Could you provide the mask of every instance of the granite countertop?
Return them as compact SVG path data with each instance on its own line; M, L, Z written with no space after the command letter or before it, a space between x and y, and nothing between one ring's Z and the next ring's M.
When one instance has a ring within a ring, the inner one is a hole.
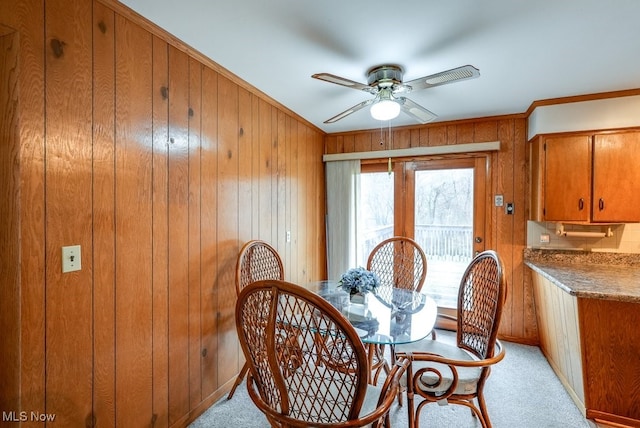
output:
M547 250L525 249L524 256L525 264L534 271L542 275L565 291L580 298L591 298L640 303L640 254L596 253L580 251Z

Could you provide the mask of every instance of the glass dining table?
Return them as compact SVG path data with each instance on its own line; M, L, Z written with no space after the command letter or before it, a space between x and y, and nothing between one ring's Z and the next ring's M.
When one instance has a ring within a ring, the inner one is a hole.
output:
M428 336L434 328L437 316L437 305L433 299L421 293L403 289L385 286L380 286L376 290L366 293L358 302L352 302L349 294L340 288L337 281L318 281L307 284L307 288L317 293L339 310L351 323L355 328L364 344L368 347L369 365L376 375L369 379L371 383L376 384L380 369L384 369L388 374L389 368L388 362L384 355L385 344L391 349L391 361L395 358L394 352L395 345L418 341Z

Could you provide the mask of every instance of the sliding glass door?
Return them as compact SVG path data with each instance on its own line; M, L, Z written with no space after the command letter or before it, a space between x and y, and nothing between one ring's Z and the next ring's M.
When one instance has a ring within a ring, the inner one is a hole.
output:
M380 241L395 235L407 236L416 240L426 253L428 262L427 277L423 291L434 298L440 307L455 308L459 281L466 267L476 253L484 249L486 157L470 157L454 159L395 161L390 173L384 164L363 165L361 179L361 193L359 209L359 263L364 266L370 250Z

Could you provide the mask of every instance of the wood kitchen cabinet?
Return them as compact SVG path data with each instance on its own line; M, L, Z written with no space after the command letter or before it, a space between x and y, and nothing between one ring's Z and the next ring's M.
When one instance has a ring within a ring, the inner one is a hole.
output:
M599 223L636 222L640 221L640 168L636 168L640 162L640 130L594 133L579 133L539 136L531 142L531 170L532 184L531 219L537 221L558 221L582 223Z
M563 273L563 278L572 278L576 283L562 282L549 269L549 264L542 268L530 263L540 341L540 348L570 396L585 417L607 425L640 427L640 391L638 384L640 369L640 338L636 327L640 322L640 310L637 295L633 293L624 297L608 295L611 289L622 292L628 288L621 284L630 284L635 277L631 272L638 267L617 266L622 272L618 278L608 272L604 276L612 279L606 284L586 278L567 265L555 268ZM596 284L592 298L584 291ZM604 275L593 267L593 277L600 278Z
M593 195L592 222L640 222L640 158L640 131L607 134L598 134L594 136L593 163L594 176L593 185Z
M539 273L532 272L532 280L537 316L540 347L551 366L568 393L582 414L586 415L585 397L583 377L582 350L580 341L578 313L578 301L577 297L566 292Z

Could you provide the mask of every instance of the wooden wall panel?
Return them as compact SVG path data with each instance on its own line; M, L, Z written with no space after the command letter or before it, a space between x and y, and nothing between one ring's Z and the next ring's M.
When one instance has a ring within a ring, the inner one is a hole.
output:
M260 184L262 157L261 159L260 114L260 106L262 102L260 98L253 96L251 102L251 143L252 147L251 170L251 207L254 212L259 212L261 199L260 194ZM260 238L260 221L261 216L257 215L252 215L251 228L251 236Z
M420 145L420 129L418 128L416 129L411 129L410 132L410 147L419 147Z
M411 147L411 130L404 128L406 129L400 129L392 131L392 143L391 148L396 149L405 149Z
M189 80L188 137L188 168L189 172L188 189L188 238L189 242L188 259L188 294L188 317L189 351L188 355L189 369L189 389L190 409L196 408L202 400L201 341L201 272L202 268L201 251L201 214L202 210L201 201L201 146L202 80L202 64L191 58L189 58Z
M93 360L85 356L93 354L92 297L93 255L92 242L92 210L78 210L78 203L92 205L92 25L93 20L91 4L82 0L65 2L47 2L45 6L45 39L48 45L45 58L46 70L46 171L46 235L45 240L47 253L46 272L46 302L46 411L60 416L57 423L70 426L82 426L92 412L93 374ZM75 272L61 273L61 247L80 244L82 255L82 269ZM68 25L69 18L80 25Z
M169 239L169 325L169 406L169 425L173 424L188 412L189 408L189 296L189 135L188 111L189 107L189 64L187 55L173 47L169 47L169 161L168 165Z
M279 241L278 232L278 144L278 116L279 110L272 106L271 111L271 135L270 139L271 143L270 179L271 183L271 208L270 225L271 237L269 241L277 250Z
M528 209L529 194L528 155L528 147L526 131L526 121L521 121L515 121L514 145L516 149L514 161L514 168L513 172L515 193L514 198L517 208L514 220L514 234L512 238L513 263L514 269L511 286L515 289L522 287L521 295L522 299L514 313L521 314L522 318L518 323L518 328L512 336L523 338L538 338L537 318L535 309L533 288L530 279L529 270L524 264L524 251L526 244Z
M94 258L93 326L94 332L94 372L93 383L94 417L102 426L115 426L115 350L113 346L115 339L115 237L114 230L115 214L114 210L115 194L115 73L115 16L113 11L97 3L93 11L93 159L93 207L95 214L93 226Z
M458 130L460 126L464 126L464 124L449 124L447 125L446 126L446 134L447 144L450 145L459 144L458 137Z
M497 120L484 120L482 121L474 122L474 138L473 142L480 142L495 141L498 139L497 124Z
M291 241L293 239L291 227L292 213L291 193L292 187L292 166L290 161L291 157L291 148L293 143L292 130L292 124L296 122L290 116L287 115L285 119L285 140L284 144L285 168L284 174L286 203L285 222L286 233L289 232L290 236L289 242L286 243L281 255L283 259L283 264L290 266L293 254ZM285 269L285 276L287 274L286 267ZM287 279L288 275L284 277Z
M19 274L20 281L13 286L19 288L19 300L15 308L20 310L19 319L19 339L20 347L15 350L19 353L20 369L16 375L19 383L17 390L3 391L3 396L8 396L12 403L21 403L22 408L45 410L45 300L45 198L44 194L45 182L45 123L44 8L40 0L21 0L12 2L0 2L0 24L16 31L18 47L15 53L18 63L16 75L18 103L13 105L17 119L3 120L5 126L17 125L19 176L19 199L15 208L19 210L17 220L19 237L16 243L20 255ZM4 247L0 248L4 259L11 261L11 247ZM12 277L3 275L0 285L5 288ZM38 422L22 424L26 427L42 426ZM2 169L10 170L16 166L3 164ZM2 61L11 61L11 55L6 55ZM11 359L7 350L3 348L2 353ZM11 367L2 366L2 371L10 371Z
M253 201L252 183L253 177L252 167L254 150L253 149L253 97L250 92L240 87L238 93L238 198L238 235L239 245L242 245L253 238L252 227L252 218L257 218L252 205ZM245 360L239 343L238 341L237 354L237 367L243 367Z
M372 137L371 133L359 133L355 135L354 146L354 151L359 152L364 152L372 150Z
M464 123L455 126L456 138L456 143L458 144L469 143L474 142L474 131L475 131L473 123L468 122Z
M218 114L218 74L206 66L202 73L202 114L201 165L201 252L202 268L201 275L202 285L201 322L202 344L202 392L204 397L208 397L216 391L220 385L218 381L217 335L218 309L217 280L218 276L217 219L218 204L217 200Z
M218 378L220 384L231 381L240 369L237 353L238 341L235 326L235 307L232 303L236 299L235 276L236 259L240 248L238 238L238 180L239 176L238 163L238 85L221 76L218 79L218 168L217 187L220 204L217 213L218 261L218 274L216 287L218 294Z
M491 153L489 157L489 195L486 212L486 248L496 249L500 254L505 265L508 288L507 303L501 323L500 332L501 337L526 343L537 343L537 326L532 288L523 261L523 251L526 244L526 215L528 192L527 178L526 119L517 117L502 117L431 124L395 129L393 133L393 147L438 146L450 144L460 144L496 141L502 142L500 152ZM350 133L342 134L337 133L324 136L325 151L329 154L340 153L344 150L342 143ZM503 194L505 202L514 202L515 211L513 215L507 215L502 207L493 207L493 196L497 194ZM375 143L379 138L380 130L369 130L368 134L372 141L370 151L387 149ZM364 148L365 144L358 144L358 150ZM355 133L357 139L363 133Z
M338 136L336 135L327 135L324 140L325 150L325 152L330 154L341 153L341 152L338 147ZM368 132L367 135L369 134Z
M0 5L0 20L19 29L17 129L20 169L16 222L21 265L19 286L19 318L20 366L8 389L20 398L23 409L57 412L57 420L73 425L128 426L184 426L228 390L241 365L235 328L235 261L241 243L259 237L275 244L286 257L285 273L294 283L320 279L325 276L323 134L229 74L195 60L164 36L147 31L151 28L118 2L78 0L68 4L47 1L46 8L41 0L17 0L17 6ZM60 274L60 246L81 243L84 269L67 277ZM52 56L50 38L61 38L62 55ZM3 351L0 361L4 372L17 357ZM4 172L11 156L2 153L0 160ZM11 259L10 251L3 247L1 257ZM291 230L291 242L286 242L287 230Z
M4 368L0 379L0 408L9 409L17 409L19 404L18 398L20 366L20 292L19 211L17 202L19 198L19 171L18 167L19 151L18 118L18 83L17 78L19 45L17 32L0 26L0 106L0 217L0 248L4 249L0 261L0 271L3 275L0 279L0 328L3 344L0 354L0 367Z
M349 135L344 135L342 138L342 142L343 152L348 153L354 152L355 150L355 139L353 134L347 134Z
M307 188L305 192L304 206L306 215L305 220L304 237L306 244L306 249L304 257L306 265L304 272L304 283L312 281L319 272L313 261L317 254L316 248L317 242L312 239L316 232L316 211L318 207L317 178L315 175L314 158L315 151L313 145L314 137L312 131L307 125L303 125L305 132L304 144L305 150L304 170L306 174L305 181Z
M284 257L287 244L286 239L287 235L286 214L288 210L288 201L286 195L286 165L287 161L286 156L286 114L281 111L277 111L277 136L276 138L277 144L275 149L277 162L276 165L275 184L277 205L275 218L276 222L276 237L274 242L281 257Z
M253 127L253 98L250 92L239 87L238 100L238 153L239 193L238 208L239 240L242 244L252 239L252 218L258 216L254 216L252 182L253 177L252 164L254 154Z
M168 44L154 35L153 40L153 80L152 84L153 110L153 156L152 160L153 176L153 262L153 377L153 413L156 418L154 427L169 427L169 385L168 374L169 360L168 356L169 344L168 310L169 306L168 271L169 248L168 227L169 223L168 210L168 177L169 107Z
M513 318L514 302L521 294L517 288L513 286L512 275L513 271L512 244L514 224L513 215L509 216L504 214L504 208L495 207L495 248L500 255L505 269L505 277L508 289L505 307L503 311L503 317L500 328L500 333L512 336L513 330L513 324L518 318ZM504 203L514 203L514 187L513 172L514 144L506 144L501 146L496 165L494 169L495 177L495 194L503 194ZM501 120L498 124L498 137L500 141L513 141L513 120Z
M294 184L300 183L299 174L299 155L300 147L299 124L297 121L291 124L291 132L292 142L291 153L289 163L292 186L290 194L291 212L291 220L290 227L292 235L291 242L292 248L296 249L295 253L293 249L289 266L285 266L285 278L292 282L297 282L298 278L299 252L297 251L300 240L298 235L299 225L298 219L300 215L299 204L299 198L304 196L299 196L299 186Z
M259 132L258 136L259 158L259 193L260 197L258 211L261 212L272 212L272 170L273 166L272 151L272 125L271 116L273 107L264 101L260 100L258 113L259 117ZM272 220L270 216L260 216L258 234L259 238L275 246L272 233Z
M307 283L309 279L310 247L307 241L308 235L311 231L309 229L309 216L305 213L311 213L311 189L307 187L301 190L299 194L298 205L298 229L297 233L298 237L299 251L298 270L296 274L296 281L300 283ZM298 138L301 144L298 153L298 172L299 180L304 183L308 183L310 171L309 170L309 153L307 127L302 124L298 124Z
M427 146L439 146L447 144L447 127L443 125L437 125L429 128L428 138L428 142Z
M116 126L115 171L116 301L115 325L116 331L115 349L116 355L116 426L145 426L151 423L153 410L152 391L152 290L152 243L153 239L152 206L152 122L153 116L152 93L152 38L150 34L124 18L116 15L116 105L115 120Z
M427 127L421 127L418 129L419 137L419 146L422 147L427 147L429 144L429 128Z

